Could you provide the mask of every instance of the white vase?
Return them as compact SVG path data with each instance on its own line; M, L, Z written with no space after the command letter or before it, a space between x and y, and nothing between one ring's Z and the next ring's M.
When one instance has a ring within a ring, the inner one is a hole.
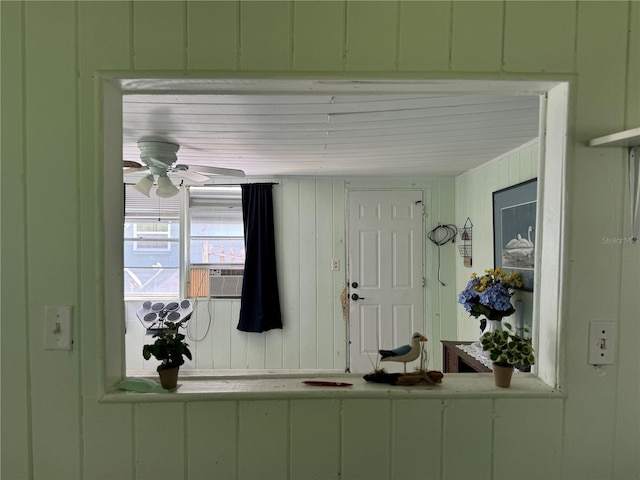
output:
M482 336L483 335L488 332L500 331L503 330L502 320L492 320L486 319L486 324L485 328L482 332ZM484 350L483 349L482 354L486 359L490 360L489 352Z
M487 319L485 328L482 332L482 334L489 332L499 331L503 330L502 320L491 320Z

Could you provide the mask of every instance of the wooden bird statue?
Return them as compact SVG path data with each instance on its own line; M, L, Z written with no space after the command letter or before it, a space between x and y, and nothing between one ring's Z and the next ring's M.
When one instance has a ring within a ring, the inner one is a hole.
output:
M420 342L427 341L427 338L420 333L417 332L412 335L410 344L401 346L391 350L379 350L379 354L381 355L381 361L387 361L404 362L404 371L406 374L406 363L416 360L420 355Z

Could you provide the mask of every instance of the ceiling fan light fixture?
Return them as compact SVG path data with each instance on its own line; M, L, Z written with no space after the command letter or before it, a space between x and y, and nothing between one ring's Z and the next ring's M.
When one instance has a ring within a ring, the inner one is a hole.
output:
M140 180L137 184L132 187L145 196L150 197L150 190L154 183L154 179L153 175L147 175Z
M157 182L158 186L156 191L156 195L162 198L169 198L174 196L178 194L179 190L166 175L159 175Z

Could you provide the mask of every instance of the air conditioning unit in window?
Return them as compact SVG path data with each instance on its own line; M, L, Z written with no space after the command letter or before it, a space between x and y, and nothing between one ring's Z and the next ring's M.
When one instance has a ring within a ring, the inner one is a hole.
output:
M227 298L240 297L242 292L243 269L223 268L210 268L209 296L213 298Z

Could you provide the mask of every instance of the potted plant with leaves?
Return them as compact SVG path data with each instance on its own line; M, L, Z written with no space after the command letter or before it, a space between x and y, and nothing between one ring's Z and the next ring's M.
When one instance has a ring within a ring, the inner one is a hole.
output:
M522 333L513 330L511 324L504 322L505 330L497 330L486 332L482 335L480 340L483 350L488 352L489 357L493 363L493 368L495 384L500 387L509 387L515 364L521 367L529 367L535 363L535 357L532 346L531 338L524 335L529 331L526 329L521 329Z
M161 361L161 363L157 368L161 383L163 388L168 389L176 388L178 379L179 367L184 364L184 357L192 360L192 355L188 345L185 341L185 335L178 332L182 325L171 322L164 322L161 326L162 328L153 336L157 340L152 344L147 344L143 346L143 357L148 361L152 356Z

